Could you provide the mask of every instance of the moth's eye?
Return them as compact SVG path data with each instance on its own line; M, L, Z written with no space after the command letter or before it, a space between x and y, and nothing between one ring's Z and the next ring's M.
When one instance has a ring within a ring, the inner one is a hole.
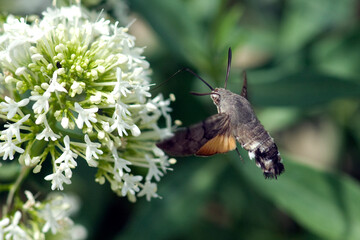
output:
M211 97L214 103L214 104L218 105L220 101L220 98L218 94L212 94Z

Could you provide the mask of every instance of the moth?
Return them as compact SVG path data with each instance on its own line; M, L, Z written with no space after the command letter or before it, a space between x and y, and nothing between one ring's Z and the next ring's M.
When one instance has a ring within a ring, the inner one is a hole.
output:
M247 79L245 71L243 77L243 87L240 95L234 93L226 89L230 71L232 54L229 47L227 70L224 88L213 88L204 80L189 69L184 69L197 77L207 85L211 89L211 93L191 93L199 96L210 95L210 96L217 108L218 114L211 116L203 121L186 128L182 128L175 132L174 136L157 143L157 146L169 155L176 156L187 156L191 155L202 156L209 156L220 153L225 153L236 149L240 157L241 157L236 145L236 141L240 143L241 147L248 151L249 158L254 159L257 166L262 169L265 178L277 178L284 170L284 166L276 145L273 139L265 129L256 116L252 107L247 98Z

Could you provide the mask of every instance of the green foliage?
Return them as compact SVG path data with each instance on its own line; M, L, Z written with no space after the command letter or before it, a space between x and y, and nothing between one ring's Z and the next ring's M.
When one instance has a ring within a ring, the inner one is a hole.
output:
M149 1L133 0L130 5L133 10L141 14L160 38L161 44L170 52L172 61L167 65L173 72L187 64L213 85L222 86L225 74L227 48L231 46L234 53L233 66L228 88L237 93L241 88L241 64L236 62L237 51L250 47L264 53L264 57L248 71L248 88L251 103L268 111L258 111L260 118L273 133L290 131L291 127L299 126L305 119L315 120L324 117L336 125L341 146L335 156L337 163L327 172L297 163L291 155L282 154L286 171L277 181L264 180L260 170L246 158L244 165L234 153L203 159L180 159L174 170L166 179L167 183L160 187L160 194L165 198L161 201L141 204L136 210L125 230L119 235L119 239L142 239L152 235L157 239L187 238L192 239L216 238L271 239L358 239L360 233L357 227L360 221L360 187L358 181L359 128L356 122L360 122L358 100L360 95L359 62L359 24L356 20L356 0L341 1L234 1ZM174 113L175 117L191 124L215 112L210 99L198 99L185 95L184 91L193 90L203 92L209 90L199 81L183 72L162 90L174 92L177 97ZM164 80L172 74L168 68L162 76ZM282 107L283 110L272 111L273 107ZM346 168L350 161L354 169ZM158 66L152 65L155 72ZM190 85L191 78L195 84ZM280 151L286 153L279 145ZM349 160L345 163L345 155ZM249 54L250 62L253 56ZM207 114L202 111L204 107Z

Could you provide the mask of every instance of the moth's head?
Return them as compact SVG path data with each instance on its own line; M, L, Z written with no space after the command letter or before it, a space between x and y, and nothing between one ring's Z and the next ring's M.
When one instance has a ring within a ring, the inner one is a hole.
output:
M216 106L220 106L221 101L225 99L226 99L226 95L232 94L231 93L230 91L223 88L216 88L211 91L211 98Z
M220 94L218 93L219 89L218 88L214 88L216 89L212 90L212 92L210 96L211 96L211 98L216 106L219 106L220 102Z

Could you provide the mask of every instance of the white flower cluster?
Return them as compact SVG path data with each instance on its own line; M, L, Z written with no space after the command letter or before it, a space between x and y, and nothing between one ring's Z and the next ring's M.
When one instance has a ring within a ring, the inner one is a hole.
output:
M65 184L70 184L73 171L80 159L84 159L90 167L98 167L96 181L102 184L107 180L115 192L132 200L145 195L149 201L152 197L158 197L156 181L169 169L168 157L155 146L155 142L171 133L172 122L169 113L170 100L165 100L161 94L152 99L150 93L149 64L142 55L143 48L135 47L135 37L127 33L128 29L111 23L103 18L93 21L79 6L49 9L43 13L43 18L28 24L23 18L19 19L9 16L3 26L3 32L0 38L0 83L3 89L0 95L0 118L7 122L4 130L0 132L0 155L4 160L18 158L22 165L32 167L34 173L41 171L41 166L48 156L52 158L53 171L44 178L52 183L51 189L63 190ZM156 124L162 115L165 119L166 127L162 129ZM148 169L144 176L136 175L133 171L144 172L138 168Z
M44 240L46 236L50 236L56 239L85 239L87 234L86 229L81 225L75 225L70 217L76 210L77 202L76 198L63 194L53 193L47 199L42 202L36 201L32 193L28 191L24 191L28 201L25 202L21 211L16 211L12 216L3 218L0 222L0 239L15 239L28 240L32 239L39 240Z

